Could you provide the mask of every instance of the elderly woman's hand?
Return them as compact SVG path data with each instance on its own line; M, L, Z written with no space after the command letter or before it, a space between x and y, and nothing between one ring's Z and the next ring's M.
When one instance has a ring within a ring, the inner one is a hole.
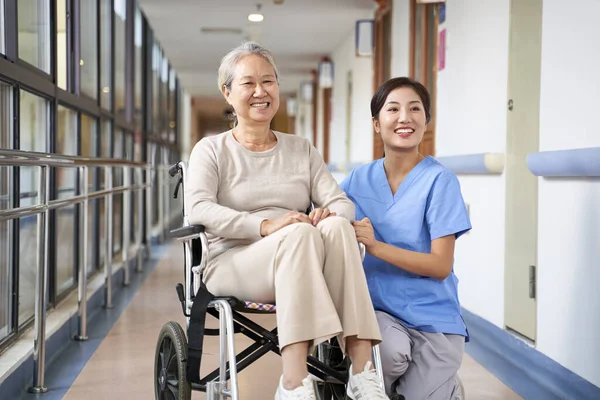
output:
M292 211L287 213L281 217L273 220L265 220L261 223L260 230L260 234L264 237L269 235L288 225L296 223L310 223L312 222L306 214L294 211Z
M335 212L331 212L328 208L314 208L310 213L308 217L312 221L312 225L315 226L322 220L330 216L335 216L336 214Z

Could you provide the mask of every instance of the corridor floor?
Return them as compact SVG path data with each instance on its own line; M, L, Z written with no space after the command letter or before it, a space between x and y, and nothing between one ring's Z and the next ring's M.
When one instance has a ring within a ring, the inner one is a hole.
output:
M169 246L163 257L82 370L64 397L65 400L102 400L109 399L148 400L154 398L153 373L154 354L157 338L162 326L169 321L177 321L184 327L185 321L174 287L182 280L183 255L180 243L175 243ZM240 399L272 399L281 372L280 357L270 352L239 375ZM466 388L466 400L512 400L521 398L469 356L465 355L460 373ZM218 365L218 337L207 337L205 341L202 368L203 373L213 369ZM269 315L260 315L252 318L264 326L269 327L275 326L274 317ZM237 334L236 345L237 350L251 342ZM205 393L194 392L192 397L194 400L205 399ZM207 326L216 327L216 321L209 317Z

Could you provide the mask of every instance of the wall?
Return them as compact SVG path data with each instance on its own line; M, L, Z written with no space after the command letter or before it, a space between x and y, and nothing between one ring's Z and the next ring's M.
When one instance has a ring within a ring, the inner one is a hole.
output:
M332 97L332 117L330 125L330 148L329 161L333 164L344 164L348 162L367 162L372 160L373 138L370 110L370 101L373 94L373 59L369 57L355 57L355 35L354 27L345 40L331 55L335 70ZM350 70L352 74L352 91L350 117L351 124L349 161L346 157L347 113L348 74ZM373 13L369 12L363 18L373 18Z
M551 179L539 178L538 249L538 349L558 362L600 387L600 343L597 338L600 327L600 293L598 286L600 279L600 181L588 179ZM600 13L600 2L593 0L574 0L567 5L559 0L544 0L540 114L540 147L541 151L600 146L600 135L595 119L600 98L600 77L597 72L600 63L595 16Z
M504 152L506 148L506 101L508 62L509 0L497 0L482 2L475 0L456 0L448 4L446 10L446 20L439 29L447 29L446 68L438 73L436 132L436 156L446 156L490 152ZM455 268L460 281L459 290L462 305L467 309L502 328L504 319L504 255L505 181L504 176L459 176L464 197L470 208L473 231L459 240L456 251Z
M392 0L392 29L391 48L392 52L391 59L391 77L409 76L410 50L410 0Z

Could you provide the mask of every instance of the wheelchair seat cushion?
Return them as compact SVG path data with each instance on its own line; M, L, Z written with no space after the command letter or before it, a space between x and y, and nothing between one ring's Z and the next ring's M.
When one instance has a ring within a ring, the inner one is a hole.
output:
M260 311L271 312L275 312L276 310L276 305L273 304L257 303L249 301L245 301L245 308Z

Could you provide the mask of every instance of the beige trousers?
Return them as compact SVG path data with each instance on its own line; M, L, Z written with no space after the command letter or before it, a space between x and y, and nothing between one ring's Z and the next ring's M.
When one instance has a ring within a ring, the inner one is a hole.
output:
M252 244L231 249L210 262L204 274L205 282L209 291L217 296L234 296L241 300L275 304L280 348L293 343L308 341L311 349L320 343L337 335L341 345L345 350L345 338L352 336L373 341L377 345L382 339L370 297L354 231L349 221L341 217L331 216L322 221L315 227L306 223L292 224Z

